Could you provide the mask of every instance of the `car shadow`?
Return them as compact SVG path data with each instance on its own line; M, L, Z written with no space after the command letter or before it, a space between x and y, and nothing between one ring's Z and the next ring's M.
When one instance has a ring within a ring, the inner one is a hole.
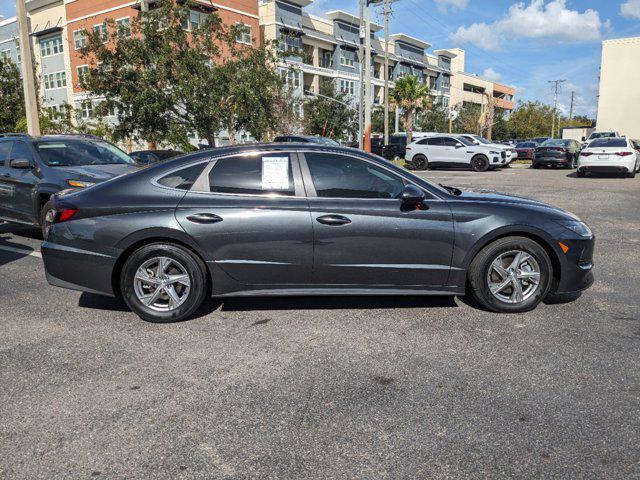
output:
M5 265L23 258L34 252L33 248L23 244L11 241L13 236L29 236L30 232L28 228L21 227L17 227L14 225L4 224L0 224L0 266ZM31 238L38 238L36 237L28 237Z
M578 300L582 296L582 292L574 292L576 293L562 294L554 294L550 293L542 302L546 305L562 305L572 303Z
M85 292L83 292L80 296L78 304L79 307L84 308L100 310L125 312L129 310L125 302L119 297L111 297Z
M9 223L0 223L0 234L10 234L16 236L42 241L43 239L41 229L34 227L21 225Z
M609 178L607 179L620 178L626 178L626 175L618 173L589 173L582 177L581 176L581 180L588 179ZM568 178L578 178L575 171L565 176Z

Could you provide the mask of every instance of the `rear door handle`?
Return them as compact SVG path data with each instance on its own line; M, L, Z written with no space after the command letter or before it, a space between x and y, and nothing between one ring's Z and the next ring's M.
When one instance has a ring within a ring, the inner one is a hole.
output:
M320 223L327 225L334 226L346 225L351 223L351 220L349 218L339 215L328 215L322 216L315 219Z
M217 223L223 221L223 218L217 215L208 213L199 213L197 214L190 215L186 217L190 222L202 224L210 224Z

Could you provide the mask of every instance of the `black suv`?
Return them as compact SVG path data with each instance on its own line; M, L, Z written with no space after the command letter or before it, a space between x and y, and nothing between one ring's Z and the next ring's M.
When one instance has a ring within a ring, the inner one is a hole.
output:
M396 160L405 158L406 154L407 138L406 134L394 134L389 137L389 143L383 147L383 157L389 160Z
M0 220L25 224L44 226L47 213L47 203L51 195L62 190L77 188L84 188L136 169L136 164L128 155L113 145L96 137L83 135L57 135L34 137L22 134L2 134L0 138Z

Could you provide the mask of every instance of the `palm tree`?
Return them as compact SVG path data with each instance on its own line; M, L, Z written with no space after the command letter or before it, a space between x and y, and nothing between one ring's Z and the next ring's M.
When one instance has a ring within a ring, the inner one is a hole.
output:
M431 99L429 95L429 89L428 85L421 83L418 77L410 75L397 80L394 89L390 91L389 98L393 104L401 109L401 113L407 134L407 144L411 143L414 122L417 113L421 111L429 109L431 105Z

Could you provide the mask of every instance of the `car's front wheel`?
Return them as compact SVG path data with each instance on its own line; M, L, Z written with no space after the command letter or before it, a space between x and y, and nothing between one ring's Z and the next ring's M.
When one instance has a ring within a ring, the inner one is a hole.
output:
M471 161L471 165L472 169L476 172L484 172L488 170L490 166L489 160L486 156L482 155L475 155Z
M161 243L156 243L144 246L133 252L125 262L120 277L120 288L123 298L132 311L146 321L160 323L178 322L189 318L203 303L207 290L207 279L206 268L203 262L189 250L177 245Z
M548 255L542 246L529 238L513 236L500 239L490 244L480 251L471 264L468 275L471 292L478 302L491 311L502 313L515 313L528 311L534 309L548 294L551 284L553 268Z

